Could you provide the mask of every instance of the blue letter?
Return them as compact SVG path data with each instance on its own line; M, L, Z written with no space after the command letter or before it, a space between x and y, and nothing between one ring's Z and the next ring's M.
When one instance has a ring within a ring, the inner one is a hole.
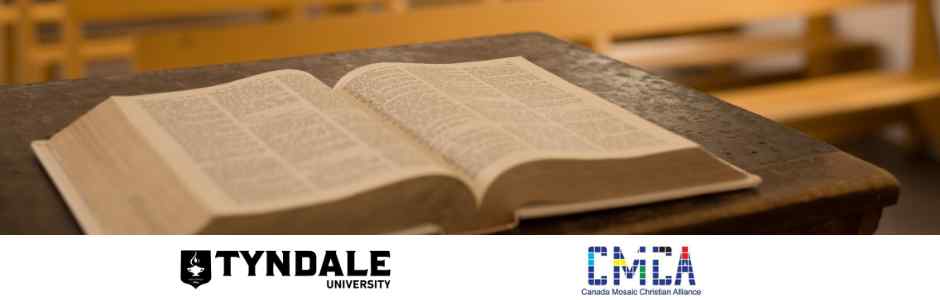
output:
M607 251L606 247L602 246L594 246L589 248L588 253L588 281L589 285L606 285L607 281L607 277L602 275L599 279L595 279L595 253L599 253L602 257L607 255Z

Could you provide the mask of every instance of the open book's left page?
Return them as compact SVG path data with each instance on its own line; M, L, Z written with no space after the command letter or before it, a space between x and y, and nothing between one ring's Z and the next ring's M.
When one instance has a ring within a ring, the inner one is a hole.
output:
M335 98L331 89L309 74L294 69L271 72L208 88L160 94L115 98L135 125L153 140L153 144L178 172L184 175L191 186L221 207L231 207L241 211L248 209L276 209L292 205L307 205L313 202L337 200L367 189L414 177L434 174L449 175L454 172L431 152L427 151L396 127L374 112L354 101Z

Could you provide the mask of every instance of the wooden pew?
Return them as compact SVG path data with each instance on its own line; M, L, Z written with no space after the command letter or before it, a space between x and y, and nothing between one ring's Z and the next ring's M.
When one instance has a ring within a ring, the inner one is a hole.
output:
M682 37L625 43L621 45L612 45L606 55L646 68L655 69L665 68L729 64L751 59L757 59L769 56L788 54L807 50L818 51L850 47L862 43L858 41L843 39L834 39L817 43L800 36L760 35L749 35L737 33L722 33L687 37Z
M765 33L757 34L732 31L706 34L692 34L650 39L634 40L616 43L607 51L607 55L651 71L679 83L705 91L751 86L800 78L879 67L882 61L878 45L869 41L847 38L836 35L824 40L812 40L799 33ZM800 56L812 58L813 63L801 66L798 61L773 67L749 68L744 64L782 58L799 58ZM819 62L825 63L826 68L818 67Z
M258 48L259 56L242 49L219 51L223 55L231 55L231 59L214 55L210 61L205 57L194 57L190 62L180 65L140 66L144 69L149 69L232 62L248 59L270 58L369 47L387 46L397 44L486 34L510 32L507 28L514 26L524 26L519 30L534 29L555 33L544 27L544 22L537 13L533 19L517 19L512 13L506 14L505 10L517 11L525 10L563 14L557 16L555 26L580 32L566 37L587 44L596 50L645 68L687 66L698 66L708 63L726 63L749 58L772 55L792 51L811 51L825 54L851 48L859 48L863 44L842 39L812 43L794 38L758 38L737 34L712 35L692 38L679 38L668 41L668 46L658 42L630 43L626 48L616 44L614 39L639 37L649 34L670 34L705 31L741 24L742 22L715 23L706 26L676 27L672 30L651 30L612 34L625 27L614 25L607 25L604 17L590 17L595 10L608 9L616 14L625 9L637 6L639 10L648 9L649 3L625 3L621 1L602 3L603 7L597 7L596 2L564 1L527 1L535 3L525 3L490 0L435 7L430 9L416 8L404 8L397 13L392 13L389 22L399 22L404 19L415 23L412 27L421 29L447 27L459 31L453 33L403 32L406 28L399 26L381 34L385 39L380 41L373 37L345 37L352 40L349 46L340 46L342 36L331 36L329 44L322 48L308 48L313 41L300 41L299 50L288 49L279 43L272 49ZM348 22L354 23L350 28L382 27L384 20L375 20L383 16L360 16ZM304 24L328 28L347 26L348 17L313 20ZM444 17L441 24L421 27L424 17L443 14L456 15L452 22L448 22L449 17ZM703 84L692 84L698 87L719 86L728 81L741 82L740 78L732 76L716 80L698 80ZM564 17L564 13L570 11L568 7L559 7L558 3L572 7L587 6L586 15ZM602 30L578 28L567 28L568 21L601 26ZM649 48L663 46L678 50L667 53ZM675 60L670 64L662 64L678 56L698 59ZM305 32L302 34L317 37L331 34ZM354 39L377 41L368 45ZM279 41L288 41L291 37L274 37ZM273 31L292 30L289 25ZM256 36L267 38L247 31L249 38ZM751 49L748 51L725 51L729 49ZM825 10L825 6L812 6L808 9L821 8ZM492 26L481 28L479 23L485 23ZM489 11L495 11L504 15L495 16ZM727 53L722 57L716 57L716 53ZM238 36L243 28L235 29ZM671 78L686 82L691 82L680 78Z
M10 41L16 48L12 58L4 61L12 64L12 76L5 76L0 78L12 77L14 83L25 83L49 80L57 78L49 71L55 66L61 66L65 78L79 78L85 75L86 66L92 61L116 59L127 59L133 61L135 44L132 36L123 36L103 38L87 38L82 30L89 24L150 21L190 17L218 16L242 13L266 13L271 16L265 21L276 22L299 20L305 17L305 9L311 6L358 5L382 3L391 11L403 8L403 0L205 0L183 1L149 1L145 3L121 0L60 0L56 2L35 2L31 0L15 0L16 5L0 8L0 24L12 23L17 29ZM50 43L37 43L35 25L41 22L61 25L60 40Z
M780 17L805 16L808 20L806 35L800 43L823 44L837 36L831 17L835 11L883 1L849 0L789 0L767 1L733 0L722 1L670 0L626 3L614 0L536 0L503 2L497 1L421 9L407 9L397 12L300 21L290 24L272 24L166 32L143 36L139 42L139 66L144 69L160 69L271 58L450 39L469 36L489 35L525 31L539 31L574 40L583 41L602 53L611 51L613 39L738 25ZM757 88L718 92L716 96L763 115L790 123L898 107L912 107L924 132L940 141L940 122L925 117L940 112L934 101L940 93L937 81L936 43L929 0L915 0L915 68L899 73L884 71L821 77ZM821 57L807 52L810 73L825 74L834 66ZM699 62L689 59L694 64L726 59L721 57Z
M128 58L133 56L133 41L129 38L86 39L83 31L84 27L91 23L104 22L141 21L179 17L200 16L234 12L276 10L290 11L296 8L292 0L251 0L217 1L149 1L145 3L136 3L119 0L67 0L69 18L62 29L69 38L63 51L56 53L55 58L61 60L64 66L65 76L72 78L83 77L88 63L93 60L102 59ZM82 49L95 43L107 44L104 51L90 51Z
M315 19L292 24L272 24L223 28L197 29L149 35L141 39L140 63L143 69L169 68L318 53L459 38L469 36L491 35L527 31L539 31L566 38L585 41L598 51L608 51L614 37L640 36L664 32L679 32L691 29L712 28L801 14L816 15L828 13L840 8L874 2L874 0L783 0L758 2L746 0L717 1L673 0L626 2L615 0L535 0L456 5L407 10L403 12ZM172 51L185 50L188 55L166 55ZM225 46L225 52L216 46Z
M913 40L910 69L901 72L887 71L862 72L835 76L829 76L743 89L715 92L715 96L775 120L790 124L801 129L816 133L819 137L831 139L853 133L858 129L898 121L912 121L916 131L924 137L931 153L940 153L940 103L940 67L937 34L934 21L932 3L928 0L915 0L910 34Z
M3 53L3 74L0 78L0 82L21 83L29 83L49 80L54 78L52 66L61 63L65 58L69 43L73 40L72 32L62 30L60 39L52 41L41 42L37 27L41 24L51 24L63 26L68 23L69 18L65 2L39 2L32 0L16 0L10 5L0 6L0 25L7 25L12 26L13 35L9 37L0 35L4 42L12 45L10 53ZM111 55L116 52L124 52L128 46L134 44L129 40L111 40L90 42L76 47L77 51L84 57L93 59L98 57Z
M87 25L93 23L146 21L184 17L205 16L245 12L271 12L275 19L282 18L302 18L303 2L295 0L215 0L193 1L149 1L145 3L135 3L122 0L67 0L69 18L64 26L65 35L71 38L66 44L66 48L55 56L63 62L65 75L70 78L84 77L85 68L91 60L106 59L133 58L134 44L131 37L99 39L87 39L82 30Z
M24 51L32 57L27 64L24 59L22 66L33 69L32 74L39 74L55 65L63 66L64 75L68 78L79 78L85 75L86 66L92 61L123 60L134 63L134 43L131 36L121 36L117 38L87 38L82 29L91 24L169 20L187 17L202 17L257 12L269 12L273 17L270 21L297 20L304 20L304 9L314 5L322 7L345 5L349 6L366 7L371 4L380 4L384 11L395 13L404 12L412 7L440 2L436 0L418 0L414 1L400 0L210 0L188 1L161 1L149 2L145 5L121 0L60 0L65 1L67 14L62 14L61 3L52 4L59 10L57 23L62 23L63 31L61 42ZM719 39L704 39L700 38L691 40L699 49L698 53L687 53L689 57L704 57L714 46L725 45L736 45L740 48L753 46L755 42L745 37L736 37L729 36ZM756 51L769 53L778 52L774 47L780 47L780 43L772 43L772 47L757 47ZM28 82L52 79L48 76L33 76ZM498 4L499 0L477 1L477 4ZM635 62L636 57L622 57ZM749 55L759 55L754 50Z
M43 23L57 23L65 17L65 10L61 3L37 2L30 0L15 0L6 5L0 5L0 22L6 30L7 26L12 27L12 36L0 36L4 42L4 51L12 50L8 53L3 53L3 82L21 83L39 81L44 75L44 68L34 68L43 58L39 50L41 46L36 30L37 25ZM10 43L11 47L6 48L6 43ZM8 32L4 30L4 35Z

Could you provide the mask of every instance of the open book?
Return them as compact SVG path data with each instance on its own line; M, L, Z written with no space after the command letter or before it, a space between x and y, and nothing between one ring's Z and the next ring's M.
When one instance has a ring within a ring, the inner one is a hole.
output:
M295 70L274 71L202 89L134 96L115 96L105 101L48 140L33 142L34 150L87 233L362 233L493 232L513 227L519 220L639 204L756 186L760 179L714 156L695 144L563 80L520 57L451 64L379 63L361 67L345 75L332 89L308 73Z

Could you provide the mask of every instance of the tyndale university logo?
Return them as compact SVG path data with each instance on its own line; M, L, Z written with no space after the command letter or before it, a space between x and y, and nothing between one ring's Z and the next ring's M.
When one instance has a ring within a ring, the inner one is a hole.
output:
M316 251L305 250L184 250L180 253L180 280L184 283L196 288L209 282L212 278L212 265L214 259L219 265L219 279L235 276L274 278L275 276L304 278L317 277L323 278L327 289L390 289L391 271L388 265L391 255L390 250L370 250L366 251L348 250L343 251L335 250ZM237 275L234 264L242 265Z
M185 283L197 288L201 285L208 283L211 279L212 274L211 265L211 252L207 250L186 250L181 251L180 260L180 279Z

